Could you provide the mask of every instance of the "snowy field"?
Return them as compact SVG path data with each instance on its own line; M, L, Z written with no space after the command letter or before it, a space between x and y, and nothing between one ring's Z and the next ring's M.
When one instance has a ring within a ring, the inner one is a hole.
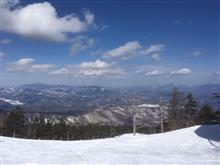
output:
M213 164L220 165L220 125L211 125L209 126L197 126L161 134L147 135L138 134L135 137L130 134L123 135L119 137L95 140L79 141L61 141L39 140L29 140L0 137L1 144L1 165L16 164L34 165L39 164L49 165L50 164L58 164L62 165L69 164L93 164L91 165L100 164L194 164Z

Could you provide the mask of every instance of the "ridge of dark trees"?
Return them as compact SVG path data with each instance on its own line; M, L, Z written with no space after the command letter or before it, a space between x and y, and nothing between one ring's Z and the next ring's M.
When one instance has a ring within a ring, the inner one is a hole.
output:
M1 135L4 136L32 139L40 139L63 140L81 140L96 139L101 138L114 137L119 135L128 133L132 133L132 125L106 125L94 124L80 125L68 124L63 117L59 121L55 121L55 119L51 119L47 118L42 114L35 116L31 122L27 117L21 108L17 107L15 109L3 114L6 115L1 117L2 121L1 128ZM138 132L148 134L159 132L161 130L158 128L146 127L138 128Z

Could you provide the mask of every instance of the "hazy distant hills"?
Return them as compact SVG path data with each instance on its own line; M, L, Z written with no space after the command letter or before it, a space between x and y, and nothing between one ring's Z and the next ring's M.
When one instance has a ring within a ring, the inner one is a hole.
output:
M138 104L142 104L146 103L150 104L154 104L159 102L159 94L161 89L163 98L163 102L168 102L170 98L172 90L175 86L171 84L159 86L137 87L112 88L110 87L88 86L77 86L57 85L35 84L31 84L27 85L23 85L18 87L8 87L0 89L1 94L1 98L19 101L23 105L19 105L27 111L36 111L59 112L68 112L75 113L93 111L95 108L108 106L119 107L127 107L132 104L133 96L135 96ZM178 87L185 95L190 91L194 94L199 103L200 104L207 103L214 107L217 107L216 102L212 97L213 93L220 92L220 84L205 84L205 85L193 87L183 86ZM2 106L2 109L9 109L11 103L4 102L5 106Z

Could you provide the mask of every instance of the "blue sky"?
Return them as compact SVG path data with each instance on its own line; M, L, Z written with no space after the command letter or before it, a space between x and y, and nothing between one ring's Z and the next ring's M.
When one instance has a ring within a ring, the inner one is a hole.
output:
M2 80L2 86L18 85L29 83L39 83L83 85L124 86L162 84L172 83L179 84L195 85L207 83L219 83L220 79L219 34L219 3L213 0L193 1L118 1L108 1L104 2L98 1L72 1L68 0L62 1L34 1L2 0L1 7L1 22L0 26L1 34L0 43L1 49L0 53Z

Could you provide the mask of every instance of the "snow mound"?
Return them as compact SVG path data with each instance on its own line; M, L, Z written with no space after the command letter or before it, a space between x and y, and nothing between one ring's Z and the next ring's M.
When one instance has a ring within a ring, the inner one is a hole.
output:
M41 140L29 140L1 137L1 151L2 165L13 164L32 164L36 165L43 164L93 164L91 165L98 164L213 164L220 165L220 142L219 137L220 131L220 125L207 125L205 126L196 126L160 134L148 135L138 134L135 136L128 134L113 138L95 140L77 141L63 141Z

